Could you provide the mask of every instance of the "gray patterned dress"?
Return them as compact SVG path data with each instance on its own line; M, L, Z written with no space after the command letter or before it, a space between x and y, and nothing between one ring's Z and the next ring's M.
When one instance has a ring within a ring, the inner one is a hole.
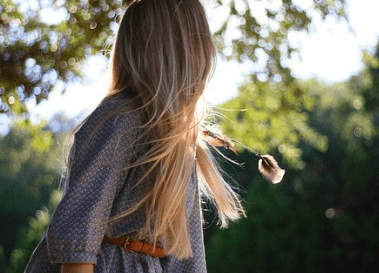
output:
M166 272L206 272L199 192L194 170L187 192L187 212L193 253L193 257L185 260L178 260L174 257L154 258L145 254L128 252L118 246L103 242L103 238L105 234L111 237L122 236L133 234L144 225L145 217L143 213L139 211L121 220L109 221L110 217L118 215L127 209L142 196L149 185L143 183L135 185L142 172L140 167L133 168L121 174L117 170L126 166L140 155L141 149L137 149L137 145L129 145L139 134L137 127L142 124L142 115L135 111L108 121L101 126L84 156L73 156L73 166L70 173L65 182L65 192L61 201L54 212L50 226L30 259L25 272L60 272L60 263L95 263L94 272L131 272L147 272L151 273ZM95 109L75 135L74 142L75 148L79 153L84 141L93 132L101 117L111 112L124 97L118 96L104 102Z

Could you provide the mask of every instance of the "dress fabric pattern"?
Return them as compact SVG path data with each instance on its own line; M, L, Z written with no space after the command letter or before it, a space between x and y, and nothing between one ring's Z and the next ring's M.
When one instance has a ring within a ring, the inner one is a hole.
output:
M103 242L103 238L105 234L111 237L133 235L145 224L145 218L141 208L131 215L114 221L109 221L110 217L116 216L127 209L143 196L149 186L149 182L136 183L143 172L141 167L132 168L126 171L118 171L126 167L147 148L136 145L129 145L141 134L138 128L143 122L142 115L137 110L124 114L120 117L107 120L104 124L100 124L100 118L112 112L120 101L128 98L119 95L100 104L85 121L75 136L74 140L75 154L69 159L73 164L70 172L65 181L65 190L63 196L54 213L50 225L43 238L30 259L26 269L26 273L60 272L60 263L94 263L94 273L123 273L127 273L206 272L204 246L199 192L194 168L188 185L186 206L193 257L185 260L179 260L174 257L156 258L140 253L131 253L118 246ZM86 150L82 149L84 141L91 138L96 126L100 126Z

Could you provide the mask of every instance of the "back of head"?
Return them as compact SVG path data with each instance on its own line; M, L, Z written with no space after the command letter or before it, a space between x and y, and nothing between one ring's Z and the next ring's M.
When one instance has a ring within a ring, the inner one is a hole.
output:
M171 116L180 112L183 108L194 109L197 101L203 92L207 80L212 68L213 61L215 57L215 49L203 6L198 0L143 0L130 2L120 24L113 51L112 64L112 81L111 92L126 90L139 98L148 111L151 120L163 115ZM161 115L154 117L157 113Z

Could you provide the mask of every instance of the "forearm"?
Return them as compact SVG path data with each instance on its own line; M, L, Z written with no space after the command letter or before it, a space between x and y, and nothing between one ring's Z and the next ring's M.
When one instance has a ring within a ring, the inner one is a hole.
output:
M93 273L93 264L87 263L66 263L61 265L61 273Z

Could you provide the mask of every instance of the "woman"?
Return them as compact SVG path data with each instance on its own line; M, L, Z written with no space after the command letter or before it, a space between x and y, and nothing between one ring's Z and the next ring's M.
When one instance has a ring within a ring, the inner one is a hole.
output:
M236 195L223 179L217 169L202 137L201 126L205 117L198 105L210 73L215 55L215 49L203 7L198 0L142 0L130 2L121 21L112 51L110 67L112 75L109 93L96 109L82 124L76 133L70 153L67 176L64 183L64 195L54 214L50 225L43 239L31 257L26 272L86 272L206 272L199 192L211 199L216 206L222 227L229 221L238 219L244 212Z

